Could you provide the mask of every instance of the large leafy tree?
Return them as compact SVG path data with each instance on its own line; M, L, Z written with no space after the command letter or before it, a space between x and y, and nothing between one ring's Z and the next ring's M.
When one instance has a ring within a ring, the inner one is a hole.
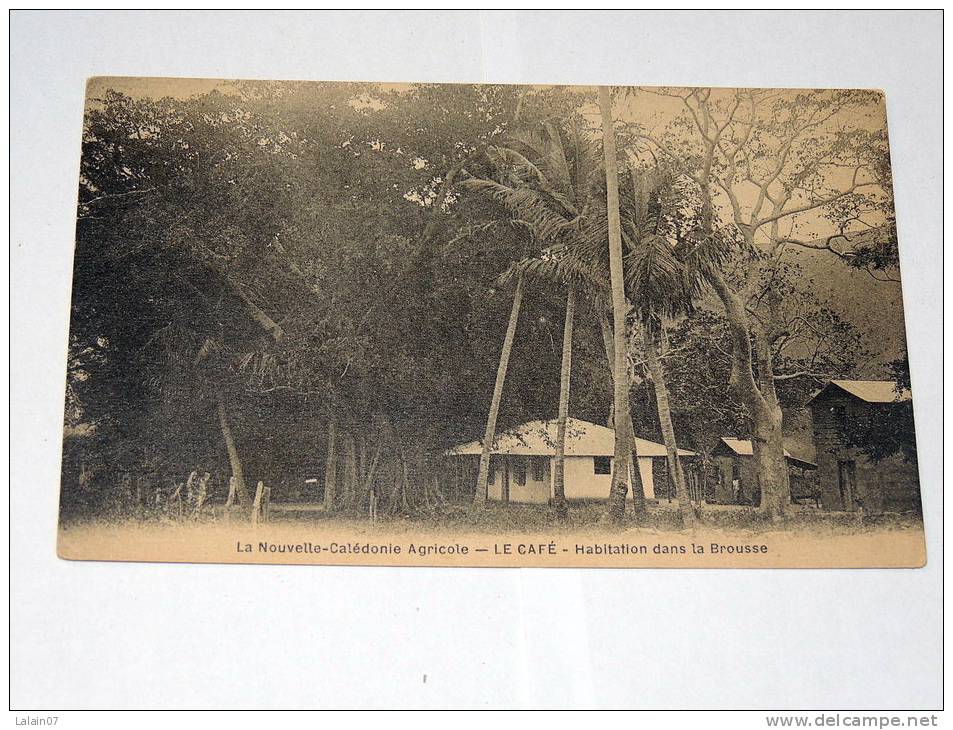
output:
M397 90L374 86L246 84L191 99L141 100L110 92L92 106L87 117L78 233L70 417L74 428L94 422L110 472L138 465L157 444L172 476L203 462L244 453L245 472L280 481L282 455L296 449L313 470L314 434L338 432L337 456L325 459L331 473L347 482L336 504L357 506L370 490L398 484L382 496L401 509L439 500L439 489L424 479L430 456L467 435L480 416L474 405L483 387L502 302L495 280L525 236L507 225L496 226L500 206L460 196L455 181L464 163L504 131L523 95L517 87L419 87ZM541 368L558 368L558 356L549 352L548 323L554 319L547 300L527 326L538 334L519 346ZM535 408L542 389L531 373L522 373L512 412Z
M714 267L708 279L724 310L732 336L732 384L749 414L762 489L762 508L775 519L782 516L791 500L783 448L783 416L776 389L772 350L783 333L777 313L782 300L770 294L757 299L756 292L782 261L790 246L815 247L814 241L849 241L861 233L873 235L884 226L883 212L890 204L883 187L886 142L881 123L867 123L883 113L882 98L871 92L843 91L772 92L753 90L666 89L641 92L663 97L681 109L661 136L642 123L631 129L638 144L673 163L698 196L701 235L713 237L724 224L751 255L743 272L733 280L722 267Z
M216 393L228 390L236 352L259 349L281 337L281 328L257 302L254 290L235 275L244 253L276 229L272 209L259 205L255 194L270 188L273 201L281 196L266 174L254 174L266 166L265 153L255 142L252 128L227 121L232 110L229 99L217 93L193 102L141 101L110 92L90 108L85 129L80 187L72 315L72 391L80 412L73 413L100 441L100 458L115 471L149 459L171 463L175 435L188 434L177 454L185 463L208 443L204 381L214 382ZM183 401L193 408L175 411L171 404ZM215 358L198 357L214 351ZM201 359L200 378L194 377Z

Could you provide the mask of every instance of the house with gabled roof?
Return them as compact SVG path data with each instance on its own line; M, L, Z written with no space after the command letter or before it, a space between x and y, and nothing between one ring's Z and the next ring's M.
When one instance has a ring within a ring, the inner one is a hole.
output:
M907 422L889 419L898 414L909 413L909 439L914 439L911 408L912 395L908 389L899 389L894 381L846 380L833 380L813 395L809 402L818 467L818 478L823 506L833 510L900 511L920 511L919 479L914 446L912 459L908 453L884 453L885 425Z
M716 470L713 494L714 502L722 504L758 504L760 500L760 487L757 466L754 459L752 440L729 437L722 437L711 453ZM792 455L786 448L784 452L787 463L792 495L796 499L814 499L813 483L809 474L817 469L817 465L811 461Z
M552 498L556 439L556 420L528 422L499 434L492 445L487 497L492 500L532 503L546 503ZM615 430L579 419L568 418L565 453L565 491L567 499L607 499L610 490L615 441ZM634 441L634 451L646 499L655 499L654 473L661 471L656 462L666 460L666 450L662 444L636 437ZM449 457L479 457L482 450L482 441L471 441L446 451ZM679 456L688 459L696 456L695 452L679 448Z

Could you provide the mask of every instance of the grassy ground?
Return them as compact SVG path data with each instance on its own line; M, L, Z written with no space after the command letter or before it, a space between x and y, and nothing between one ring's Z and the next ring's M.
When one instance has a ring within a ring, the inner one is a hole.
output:
M426 531L449 532L457 531L503 533L511 532L528 533L561 533L611 528L606 520L606 505L604 501L575 501L571 503L568 522L560 522L549 505L487 503L485 508L479 509L467 504L451 504L409 515L379 515L379 527L392 531ZM699 524L706 527L730 530L749 530L753 532L804 530L820 530L848 534L860 531L892 529L923 529L919 515L890 513L879 515L826 511L806 506L792 505L790 513L782 522L773 523L762 513L751 507L728 505L705 505L701 508ZM271 519L276 522L307 523L333 522L367 525L366 515L341 513L327 514L318 506L295 505L274 505ZM661 501L650 506L647 515L635 516L628 504L625 520L621 530L640 529L676 531L681 529L676 502Z

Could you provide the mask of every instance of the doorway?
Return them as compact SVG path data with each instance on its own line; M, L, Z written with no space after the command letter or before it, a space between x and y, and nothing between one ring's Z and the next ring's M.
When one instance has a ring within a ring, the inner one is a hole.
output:
M856 481L856 466L855 461L851 460L838 461L838 484L841 500L841 504L846 511L853 511L855 507Z

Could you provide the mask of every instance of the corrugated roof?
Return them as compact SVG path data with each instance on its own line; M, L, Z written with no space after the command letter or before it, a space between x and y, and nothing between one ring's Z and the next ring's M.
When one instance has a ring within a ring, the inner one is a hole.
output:
M895 381L855 380L831 380L832 384L867 402L876 403L884 403L904 401L909 401L912 396L909 389L903 389L902 393L898 394Z
M555 420L529 422L500 434L496 437L491 453L499 454L555 456L555 449L557 425ZM567 456L610 456L614 455L615 433L612 429L579 419L569 418L567 422L567 431L565 452ZM666 456L664 445L635 437L636 454L640 456ZM447 455L479 455L482 450L482 441L471 441L448 450ZM694 452L679 448L680 456L695 456Z

